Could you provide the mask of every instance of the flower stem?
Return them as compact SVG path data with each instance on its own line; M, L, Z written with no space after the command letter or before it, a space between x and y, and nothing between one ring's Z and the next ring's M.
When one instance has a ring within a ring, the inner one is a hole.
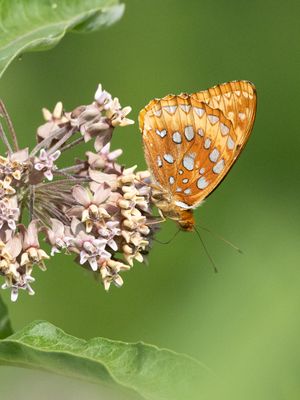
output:
M8 128L13 140L15 151L19 151L19 147L17 137L13 124L4 104L2 100L0 100L0 111L2 114L7 123Z
M55 130L55 131L50 135L44 139L34 147L30 154L30 156L33 156L37 154L39 150L46 147L50 144L52 140L63 134L67 132L67 128L65 127Z
M77 178L72 175L64 171L60 170L56 170L55 173L55 175L59 175L74 181L77 180L75 179Z
M83 136L79 138L68 144L64 146L59 150L62 152L68 150L72 148L78 144L84 141L84 137Z
M62 144L63 144L72 136L75 131L74 128L70 130L55 144L55 145L50 148L49 153L49 154L53 154L56 150L60 148Z
M78 170L82 169L86 167L86 164L84 163L79 163L81 164L72 165L74 166L67 167L57 170L57 172L74 172Z
M30 221L32 221L34 214L34 209L35 193L35 187L34 185L30 185L30 191L29 208L29 215Z
M63 186L69 183L70 184L74 185L74 180L69 178L63 178L65 179L50 181L51 182L42 183L38 183L40 184L36 185L36 188L40 189L41 188L47 188L48 186L57 185L61 185ZM77 182L78 181L85 182L89 182L92 180L88 177L76 177Z
M11 154L13 152L10 144L6 135L4 131L1 122L0 125L0 137L4 144L8 152L9 153Z

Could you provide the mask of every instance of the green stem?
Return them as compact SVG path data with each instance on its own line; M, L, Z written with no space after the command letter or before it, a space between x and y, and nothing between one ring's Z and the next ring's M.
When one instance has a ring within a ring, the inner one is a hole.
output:
M7 137L5 133L1 124L0 122L0 137L4 144L9 154L11 154L13 152Z
M30 191L29 208L29 217L31 222L34 216L34 210L35 194L35 187L34 185L30 185Z
M81 137L68 144L64 146L59 150L62 152L68 150L74 147L78 144L80 144L83 140L84 142L84 137Z
M13 124L11 120L4 104L2 100L0 100L0 112L2 112L2 114L7 123L8 128L13 140L15 151L19 151L19 147L17 137Z
M56 130L46 138L44 139L34 147L30 154L31 157L37 154L40 149L45 148L50 144L52 140L63 134L67 132L67 131L66 127L63 127Z

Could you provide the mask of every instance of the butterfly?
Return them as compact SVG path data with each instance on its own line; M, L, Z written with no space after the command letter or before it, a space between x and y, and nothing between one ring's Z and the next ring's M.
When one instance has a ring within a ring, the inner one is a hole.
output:
M176 221L182 230L193 231L195 223L192 211L212 193L225 177L241 152L248 140L253 127L256 113L256 88L250 81L241 80L224 83L193 94L168 95L160 99L155 99L139 112L139 124L142 135L146 162L153 178L152 193L153 201L164 218L170 218Z

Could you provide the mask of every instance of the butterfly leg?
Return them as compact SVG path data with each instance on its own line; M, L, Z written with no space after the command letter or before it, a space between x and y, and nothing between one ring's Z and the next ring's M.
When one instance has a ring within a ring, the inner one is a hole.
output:
M147 225L153 225L161 223L166 221L166 219L161 210L159 209L158 208L159 215L161 219L155 219L152 221L147 221Z

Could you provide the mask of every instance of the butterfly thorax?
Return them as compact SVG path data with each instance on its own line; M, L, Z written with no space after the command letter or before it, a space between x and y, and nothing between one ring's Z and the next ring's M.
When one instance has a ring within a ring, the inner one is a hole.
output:
M165 218L169 218L177 222L181 229L187 231L192 231L194 228L194 219L192 210L187 210L183 209L177 205L172 193L157 186L152 187L152 201L160 211Z

